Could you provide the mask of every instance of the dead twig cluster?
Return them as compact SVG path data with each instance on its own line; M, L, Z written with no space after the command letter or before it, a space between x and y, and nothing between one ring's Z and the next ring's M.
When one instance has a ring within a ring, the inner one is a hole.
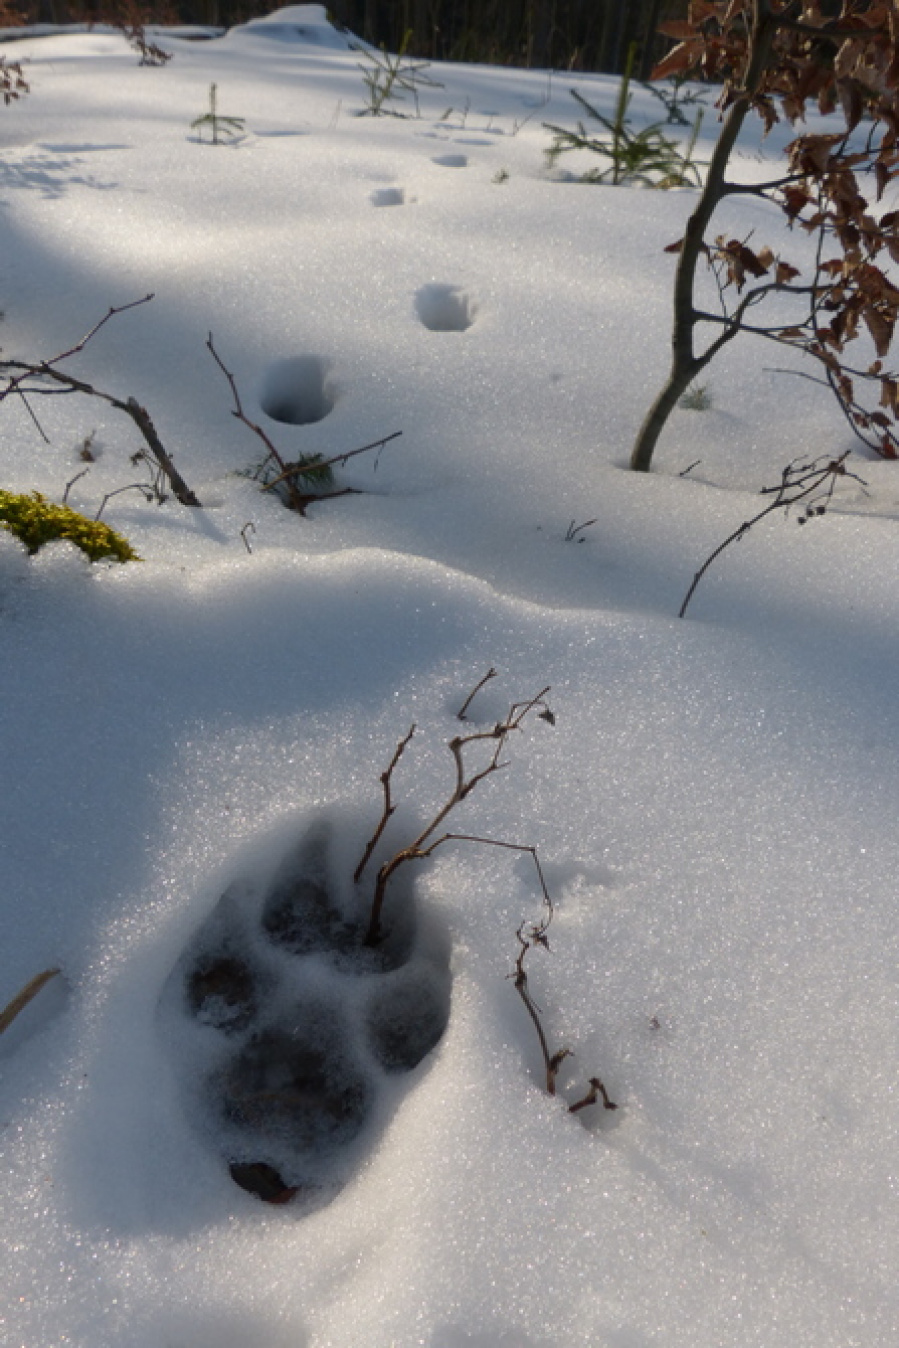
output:
M381 917L388 884L395 873L409 861L428 858L440 846L451 840L477 841L533 853L530 848L447 832L438 837L434 836L452 811L467 798L480 783L507 766L502 760L502 754L511 735L521 728L528 715L538 709L540 718L553 725L554 717L545 700L547 687L526 702L513 704L505 718L489 729L451 738L447 746L454 760L455 772L453 785L446 799L426 826L412 842L400 849L382 864L377 874L366 943L373 946L381 940ZM381 818L356 870L355 879L358 883L394 809L391 796L392 775L416 730L414 723L395 751L390 764L381 779L384 791L384 806ZM485 765L471 770L466 761L467 753L475 744L493 744L493 750Z
M454 779L446 798L414 840L392 853L377 871L365 944L376 947L383 938L383 910L388 887L395 874L409 862L428 858L443 844L454 841L497 847L530 856L536 872L544 906L544 917L539 923L522 923L517 933L520 949L513 974L515 986L536 1029L546 1070L546 1090L554 1096L559 1068L571 1050L550 1051L540 1012L529 991L525 960L532 947L538 944L548 950L547 931L553 915L553 905L536 847L467 833L440 830L451 813L486 779L509 765L502 758L510 738L532 714L552 726L556 719L546 700L548 685L529 700L512 704L506 716L490 728L452 737L447 744L454 763ZM414 723L396 746L387 767L380 776L383 798L381 814L352 877L358 886L397 808L393 796L393 776L416 732ZM600 1100L608 1111L616 1108L598 1077L592 1077L584 1096L567 1107L573 1114ZM492 666L466 697L456 717L463 722L477 693L498 674ZM488 747L487 760L474 767L469 760L476 746Z

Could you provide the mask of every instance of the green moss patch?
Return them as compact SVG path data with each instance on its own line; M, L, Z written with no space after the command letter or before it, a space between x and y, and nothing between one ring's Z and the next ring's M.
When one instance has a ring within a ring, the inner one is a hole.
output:
M17 536L32 555L46 543L59 539L70 541L78 547L94 562L109 557L122 562L140 559L125 538L103 523L92 520L68 507L48 502L41 493L17 494L0 490L0 525Z

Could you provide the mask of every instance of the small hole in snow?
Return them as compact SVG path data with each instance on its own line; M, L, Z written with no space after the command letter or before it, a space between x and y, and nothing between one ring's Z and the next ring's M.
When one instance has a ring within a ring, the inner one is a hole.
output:
M405 204L405 194L403 188L389 187L388 188L378 189L372 193L370 199L373 206L381 207L401 205Z
M272 365L263 378L259 401L264 412L272 419L289 425L305 425L321 421L332 411L336 402L336 391L329 375L329 362L319 356L305 355L286 359Z
M428 284L417 292L415 299L416 312L423 326L433 332L461 332L471 327L477 312L477 303L460 287L443 284Z

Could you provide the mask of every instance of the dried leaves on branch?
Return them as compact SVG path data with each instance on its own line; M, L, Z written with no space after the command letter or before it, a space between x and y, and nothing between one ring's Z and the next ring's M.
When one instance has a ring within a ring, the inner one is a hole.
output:
M839 15L827 14L821 0L692 0L685 19L664 24L660 30L678 42L653 73L654 78L693 76L724 84L719 104L724 118L705 184L683 238L668 250L679 252L670 376L643 423L632 456L632 467L647 471L660 431L681 394L720 349L742 331L756 334L799 350L817 360L853 431L880 457L899 458L899 374L886 366L899 309L899 288L889 274L889 263L899 262L899 210L882 210L883 195L899 173L899 11L887 0L845 0ZM802 132L787 147L783 174L768 183L742 184L726 180L729 159L746 115L754 110L769 131L780 120L799 123L810 100L824 113L842 113L842 127L832 134ZM772 246L726 235L705 237L714 211L723 199L742 195L766 199L781 207L788 228L805 232L816 242L812 270L806 278ZM696 306L695 271L701 257L711 266L721 302L717 312ZM793 303L793 317L764 323L758 306L774 295ZM849 362L846 349L863 333L870 339L875 357ZM697 328L703 325L719 329L703 350L696 347Z

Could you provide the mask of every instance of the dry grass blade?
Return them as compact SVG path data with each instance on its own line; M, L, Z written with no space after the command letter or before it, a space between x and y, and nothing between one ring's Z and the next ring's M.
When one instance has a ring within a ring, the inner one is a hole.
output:
M0 1033L5 1032L16 1018L40 991L49 980L60 973L60 968L50 968L34 976L7 1005L0 1013Z

